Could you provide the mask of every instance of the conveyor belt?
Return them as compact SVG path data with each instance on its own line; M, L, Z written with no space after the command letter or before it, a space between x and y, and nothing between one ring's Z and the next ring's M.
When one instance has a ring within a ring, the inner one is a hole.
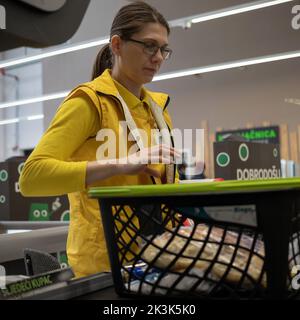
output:
M82 295L86 299L101 299L110 299L113 294L117 297L114 292L113 281L110 273L98 273L90 276L78 279L71 280L67 282L56 283L44 287L39 289L35 289L28 292L21 297L15 297L9 298L15 300L15 299L28 300L58 300L81 299ZM109 291L109 297L105 292Z

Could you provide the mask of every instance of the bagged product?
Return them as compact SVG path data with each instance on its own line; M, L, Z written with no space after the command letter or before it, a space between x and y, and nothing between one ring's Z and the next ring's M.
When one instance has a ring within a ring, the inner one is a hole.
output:
M185 273L195 268L201 271L203 279L210 277L214 279L218 279L231 284L238 284L242 288L250 288L255 285L259 284L266 288L266 276L263 269L264 263L264 246L263 242L250 236L218 227L214 227L203 224L189 227L181 227L176 231L171 229L156 237L144 247L142 255L144 261L160 269Z

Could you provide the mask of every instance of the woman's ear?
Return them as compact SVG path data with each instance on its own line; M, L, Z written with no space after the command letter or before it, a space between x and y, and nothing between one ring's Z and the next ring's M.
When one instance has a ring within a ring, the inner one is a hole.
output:
M122 39L117 35L113 35L115 36L112 36L110 43L111 41L111 49L114 55L120 55L122 43Z

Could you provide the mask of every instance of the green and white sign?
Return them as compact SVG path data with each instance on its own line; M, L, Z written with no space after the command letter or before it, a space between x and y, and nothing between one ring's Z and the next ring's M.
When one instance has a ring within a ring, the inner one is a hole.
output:
M19 175L20 175L24 166L25 162L21 162L23 163L20 163L18 167L18 171Z
M3 170L0 171L0 181L2 182L6 182L8 179L8 173L7 171L3 169Z
M60 218L61 221L69 221L70 219L70 212L71 211L67 210L63 212Z
M247 161L249 157L249 150L248 146L244 143L242 143L241 145L240 143L239 150L239 157L241 161Z
M29 221L48 221L50 220L50 216L49 205L46 203L32 203L30 207L29 217Z
M0 204L4 204L6 201L6 197L4 195L0 195Z
M223 167L225 167L229 165L230 161L230 157L227 153L223 152L222 152L218 154L216 158L216 163L217 161L218 166Z
M67 220L68 214L63 215L65 211L69 210L69 205L67 195L58 196L30 197L24 197L20 191L19 179L26 161L26 157L11 157L4 162L0 162L0 204L1 208L0 213L0 221L5 220L24 221L28 220L37 221L60 221L62 214L65 221Z
M65 252L58 252L57 255L58 260L61 266L61 268L67 268L69 267L67 255Z
M280 128L277 126L272 126L268 127L259 127L247 129L233 130L228 130L224 131L216 132L216 140L217 142L221 142L225 140L228 136L233 135L238 135L244 138L248 141L253 142L260 142L267 143L280 144Z
M273 144L249 142L231 141L226 141L222 142L214 142L215 166L215 178L222 178L226 180L253 180L277 178L281 177L279 146Z

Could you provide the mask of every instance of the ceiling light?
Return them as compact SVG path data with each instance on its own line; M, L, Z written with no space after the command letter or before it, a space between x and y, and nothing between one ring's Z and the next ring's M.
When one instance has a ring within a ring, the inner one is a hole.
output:
M97 46L103 45L109 43L109 38L104 38L98 39L82 42L77 44L61 46L59 49L51 49L43 52L43 53L31 55L20 58L8 60L1 63L0 61L0 69L3 68L10 68L16 66L25 64L41 60L47 58L62 54L73 52Z
M187 28L191 27L192 23L198 23L216 19L228 16L233 15L239 14L264 8L281 4L294 1L295 0L271 0L267 1L263 0L261 1L254 1L250 2L240 5L229 7L222 9L214 11L182 18L176 19L169 22L171 27L180 27Z
M35 120L39 120L44 118L44 116L45 115L42 114L38 115L29 116L24 120L30 120L28 121Z
M42 96L31 98L26 99L18 100L7 102L0 104L0 109L14 107L22 105L38 103L40 102L58 99L66 97L68 95L69 91L65 91L63 92L59 92Z
M300 105L300 99L288 98L287 99L286 97L285 102L293 104Z
M154 77L153 81L157 81L170 79L205 73L230 69L236 68L265 63L283 60L300 57L300 51L290 52L266 56L249 59L240 60L231 62L223 63L207 66L197 68L193 68L174 72L165 73Z
M296 58L300 58L300 51L295 51L291 52L283 53L278 54L247 59L217 64L202 67L194 68L187 69L173 72L164 73L154 77L152 81L159 81L194 75L197 75L205 73L224 70L243 67L253 65L284 60L289 59ZM33 98L8 102L0 104L0 109L13 107L28 104L58 99L66 97L71 90L67 91L55 93Z
M251 2L241 5L227 8L211 12L203 13L203 14L186 17L169 21L170 27L178 27L178 26L186 28L191 26L191 23L196 23L216 19L227 16L246 12L260 9L281 4L288 2L295 1L293 0L271 0L267 1L265 0L263 1L259 1ZM59 46L59 48L53 48L38 54L23 57L15 59L7 60L0 63L0 68L9 68L18 66L37 61L58 55L76 51L97 46L103 45L109 42L109 37L107 36L102 38L87 41L76 44L67 45L63 46Z
M294 0L275 0L273 1L257 1L248 3L241 5L235 6L220 10L215 11L208 14L199 15L194 17L191 17L190 21L193 23L197 23L207 21L224 17L243 13L256 10L262 9L268 7L277 5L293 1Z
M39 120L44 118L44 115L42 114L38 114L40 115L36 115L24 117L10 119L4 120L0 120L0 126L2 125L6 125L21 122L19 121L24 121Z
M18 118L13 118L15 119L0 120L0 125L5 125L10 124L17 123L21 120Z

